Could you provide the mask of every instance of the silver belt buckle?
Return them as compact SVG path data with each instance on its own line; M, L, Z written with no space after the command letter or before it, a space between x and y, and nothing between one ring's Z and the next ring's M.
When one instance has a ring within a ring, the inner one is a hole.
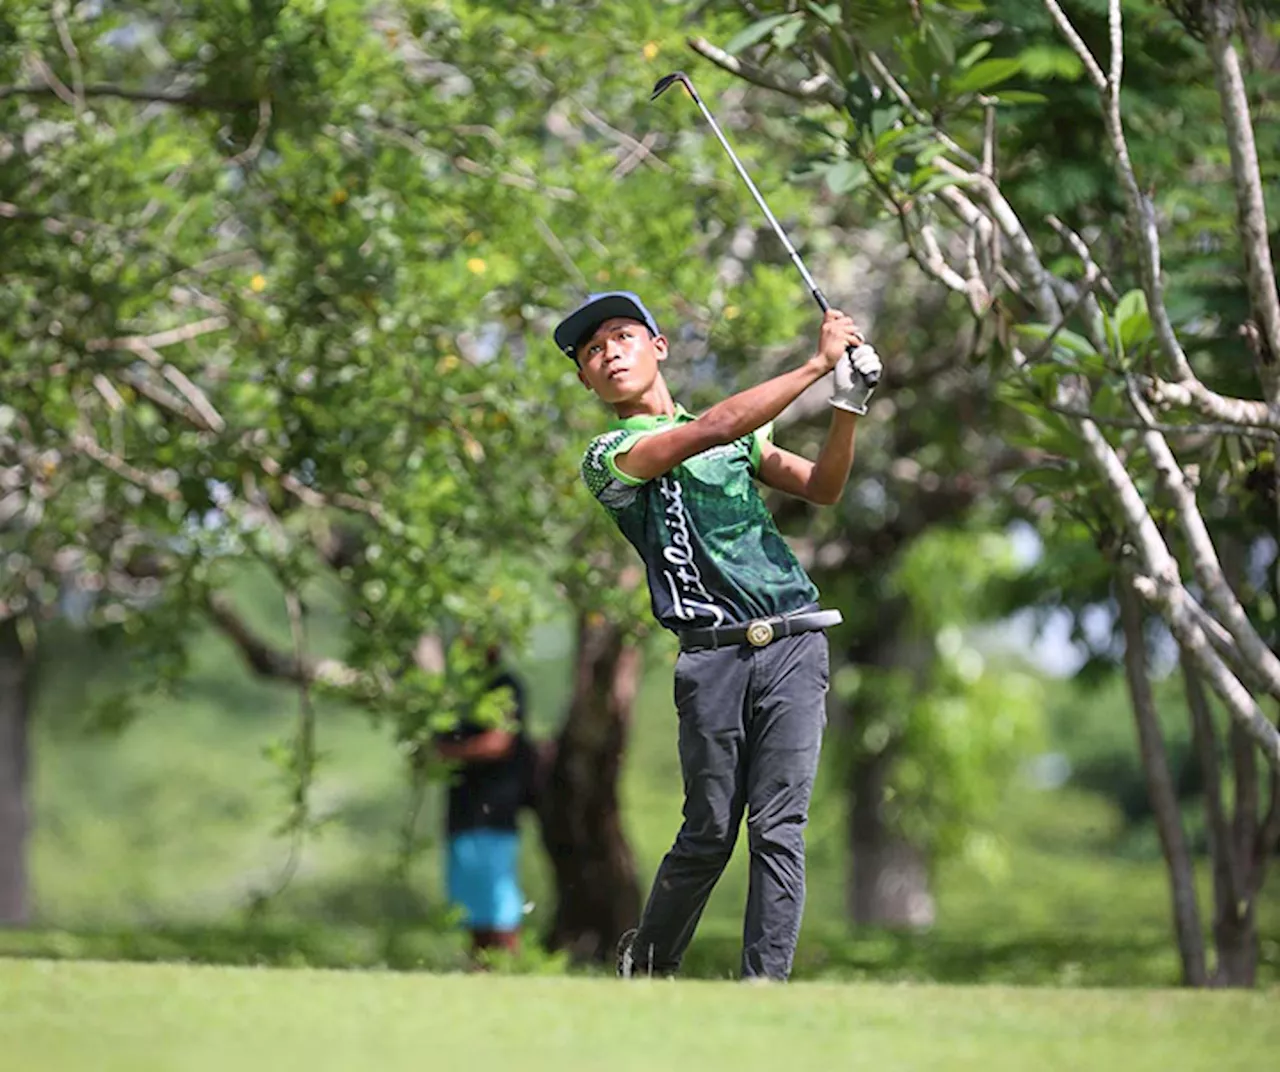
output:
M774 639L774 629L771 623L765 620L756 620L749 624L746 631L746 639L753 647L765 647Z

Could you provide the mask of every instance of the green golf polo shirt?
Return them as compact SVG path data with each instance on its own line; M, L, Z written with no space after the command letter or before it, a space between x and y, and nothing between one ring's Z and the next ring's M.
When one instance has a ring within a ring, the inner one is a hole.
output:
M582 463L583 480L645 562L654 616L664 626L673 630L727 624L796 611L817 601L818 591L780 534L755 485L764 441L771 437L771 424L735 441L695 455L662 476L643 482L619 470L615 459L644 437L696 418L678 405L673 416L637 416L613 421L608 431L592 440Z

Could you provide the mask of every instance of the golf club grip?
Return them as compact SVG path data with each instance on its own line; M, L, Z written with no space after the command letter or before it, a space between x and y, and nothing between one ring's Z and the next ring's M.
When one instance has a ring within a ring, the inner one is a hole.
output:
M866 382L869 387L874 388L877 386L880 380L880 375L879 371L868 374L862 372L854 368L855 373ZM852 362L852 356L856 347L850 345L846 351L846 358ZM864 340L864 344L867 344L867 340Z
M812 294L821 311L825 314L830 308L829 303L820 289L814 288ZM869 387L873 388L878 385L880 378L879 372L873 373L869 375L858 372L859 376L866 381ZM851 346L846 349L846 357L851 360L855 347ZM870 341L864 339L864 344Z

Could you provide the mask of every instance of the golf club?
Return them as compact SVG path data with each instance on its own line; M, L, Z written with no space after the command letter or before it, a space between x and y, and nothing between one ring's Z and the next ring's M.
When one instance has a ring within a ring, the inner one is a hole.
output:
M724 135L717 122L696 91L689 77L681 70L664 77L657 82L651 96L651 101L655 100L674 84L678 82L682 84L700 109L746 185L802 276L814 299L824 314L831 307L825 296L812 277L802 259L790 241ZM870 376L857 372L873 388L879 381L879 373Z

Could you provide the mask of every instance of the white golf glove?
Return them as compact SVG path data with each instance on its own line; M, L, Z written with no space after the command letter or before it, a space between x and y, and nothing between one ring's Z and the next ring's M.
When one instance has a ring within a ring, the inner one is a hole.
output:
M830 405L861 415L867 413L867 405L875 389L867 377L875 378L882 368L881 359L871 345L864 343L842 358L834 368L834 389Z

